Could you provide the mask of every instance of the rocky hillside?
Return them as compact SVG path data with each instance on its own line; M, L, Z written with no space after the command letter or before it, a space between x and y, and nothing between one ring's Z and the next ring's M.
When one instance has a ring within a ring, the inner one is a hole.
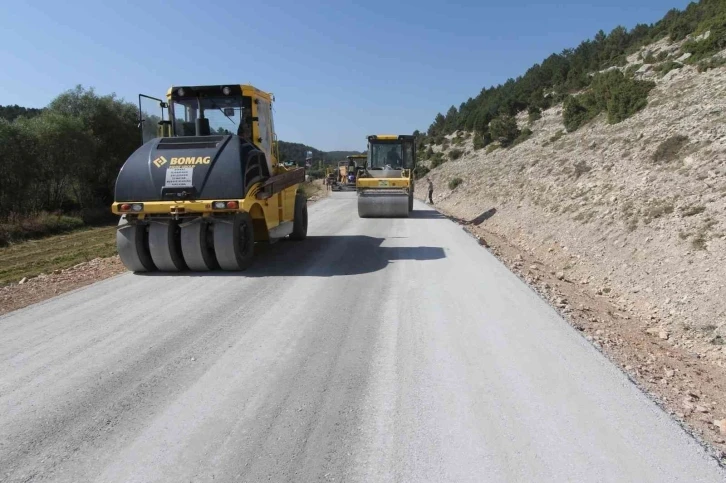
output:
M562 252L562 269L575 281L590 277L591 282L623 294L623 304L647 303L668 328L688 327L702 331L717 353L724 355L726 350L719 345L726 336L726 263L726 210L726 69L721 67L699 72L697 66L681 65L661 76L658 69L672 60L638 66L641 57L664 52L678 56L679 44L662 41L630 56L624 70L636 65L636 76L656 81L656 86L649 94L647 107L623 122L608 125L603 114L572 134L564 131L561 104L544 111L541 119L529 124L524 114L517 117L520 128L530 127L532 134L528 139L510 148L489 147L475 151L471 135L450 136L449 148L443 152L450 158L452 150L462 152L429 173L436 186L435 203L467 219L495 207L498 213L487 222L511 235L518 235L526 245L552 253ZM463 180L456 188L451 181L457 178Z
M624 319L643 321L643 337L661 337L665 345L704 362L723 377L726 355L726 67L705 68L686 64L679 43L662 40L630 55L620 70L656 83L648 95L646 107L620 123L609 124L604 113L569 134L564 128L562 103L542 112L542 118L530 123L525 112L516 117L520 131L529 128L532 135L507 149L494 144L476 150L472 133L457 132L441 145L431 145L434 155L423 164L438 165L427 175L435 184L434 201L438 208L462 220L480 219L485 232L509 241L523 254L544 264L546 271L580 291L587 290L593 297L608 300ZM523 273L531 284L550 287L535 274L534 265ZM710 66L724 65L726 50L707 60ZM673 411L693 412L694 404ZM635 343L633 351L646 349ZM662 60L643 63L644 58Z

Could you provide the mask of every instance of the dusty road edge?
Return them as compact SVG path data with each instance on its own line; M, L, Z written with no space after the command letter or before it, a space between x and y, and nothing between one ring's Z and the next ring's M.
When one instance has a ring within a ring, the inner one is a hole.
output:
M697 355L688 353L682 349L670 346L660 333L649 334L642 314L622 314L610 298L598 296L593 288L567 279L553 267L548 266L533 255L499 234L489 231L483 226L475 225L456 217L437 207L431 207L459 226L502 263L534 292L555 310L594 347L610 361L637 387L660 408L664 411L714 459L726 470L726 376L723 369L699 360ZM715 421L723 421L721 426L716 425Z
M122 274L127 271L120 261L119 257L116 255L111 257L98 258L49 274L41 274L35 277L25 279L20 283L12 283L0 288L0 318L11 312L67 294L94 283ZM313 182L314 188L314 193L308 200L308 205L312 205L326 198L329 194L320 183Z

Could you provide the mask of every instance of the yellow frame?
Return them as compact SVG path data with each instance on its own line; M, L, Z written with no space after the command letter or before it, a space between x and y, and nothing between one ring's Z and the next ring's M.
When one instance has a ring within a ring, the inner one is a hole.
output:
M281 223L293 221L294 217L295 197L299 185L294 185L283 190L267 199L259 200L255 196L263 185L257 182L249 191L244 199L185 200L173 201L160 201L142 202L137 200L117 201L112 204L111 211L116 215L138 215L138 219L144 219L150 216L196 216L209 217L215 214L220 214L240 212L248 212L256 220L264 220L268 230L276 227ZM274 128L274 117L270 115L270 130L271 152L264 152L268 156L273 169L272 176L289 171L289 169L279 163L277 140ZM257 118L257 106L256 99L263 99L271 104L275 101L274 95L247 84L240 84L242 95L252 98L252 117ZM240 209L234 210L215 210L211 208L214 201L237 201ZM118 209L119 204L143 203L144 209L140 212L123 212ZM260 137L258 121L253 121L252 126L253 141ZM176 87L172 86L167 89L167 102L172 103L172 92ZM256 146L263 151L265 150L255 142ZM179 209L183 209L183 213L179 213Z

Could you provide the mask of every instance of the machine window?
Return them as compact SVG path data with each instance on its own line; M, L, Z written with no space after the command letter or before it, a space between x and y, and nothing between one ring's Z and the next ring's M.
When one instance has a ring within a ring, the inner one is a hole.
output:
M245 99L241 97L218 96L220 97L202 97L201 102L204 112L204 117L209 120L210 128L210 134L236 134L241 120L251 115L249 108L244 108L245 104L249 105L249 100L245 103ZM195 120L198 116L198 102L196 98L178 99L171 104L174 123L174 131L177 136L195 136Z
M371 169L382 169L386 168L391 169L403 169L403 160L402 145L397 143L376 143L371 145L370 153L369 154L371 161L369 165Z
M414 164L413 145L410 141L403 144L403 161L405 169L414 169Z
M260 145L262 149L268 156L271 154L272 146L272 140L270 135L271 129L271 108L270 103L262 99L258 99L257 110L259 137L261 138Z

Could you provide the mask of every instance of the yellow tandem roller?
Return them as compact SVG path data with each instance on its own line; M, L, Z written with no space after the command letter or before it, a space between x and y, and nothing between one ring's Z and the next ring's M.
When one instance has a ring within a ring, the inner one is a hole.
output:
M413 196L414 188L413 171L415 167L415 137L411 135L370 135L368 139L368 154L365 168L356 179L356 188L358 195L358 212L360 218L377 217L408 217L413 208Z

